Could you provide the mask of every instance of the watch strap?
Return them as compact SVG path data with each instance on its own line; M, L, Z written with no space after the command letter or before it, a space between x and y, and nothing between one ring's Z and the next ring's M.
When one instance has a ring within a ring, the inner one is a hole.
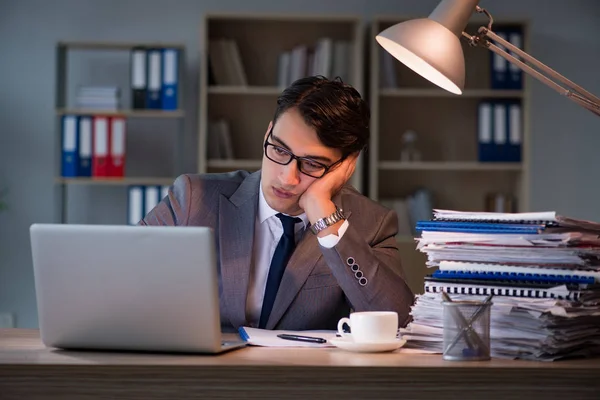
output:
M342 209L336 209L336 211L330 215L320 219L310 226L310 229L313 234L316 234L342 220L346 219Z

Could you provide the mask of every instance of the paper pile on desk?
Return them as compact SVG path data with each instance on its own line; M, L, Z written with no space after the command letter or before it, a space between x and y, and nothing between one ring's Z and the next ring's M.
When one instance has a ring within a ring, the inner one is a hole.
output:
M490 325L491 353L492 357L544 360L550 361L566 357L589 357L600 354L600 308L597 303L581 304L562 300L521 298L509 296L495 296L493 300ZM441 293L426 293L419 296L412 310L413 321L404 329L400 330L401 336L407 340L406 347L443 353L443 314ZM484 300L485 296L452 295L452 300Z
M442 352L443 327L441 291L447 292L454 300L482 300L488 295L494 295L491 316L491 354L498 357L547 360L600 354L600 224L568 218L552 213L503 214L499 213L466 213L444 210L434 210L434 220L418 222L417 229L422 232L417 248L428 255L427 267L438 267L425 281L425 294L418 297L412 309L413 322L400 332L408 341L407 346Z

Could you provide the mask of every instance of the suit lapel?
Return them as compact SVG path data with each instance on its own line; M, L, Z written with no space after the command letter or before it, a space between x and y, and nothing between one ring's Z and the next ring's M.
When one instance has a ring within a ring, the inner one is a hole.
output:
M248 176L230 198L221 195L219 202L220 257L223 294L221 301L226 307L228 316L233 327L237 328L245 324L246 320L245 310L253 248L255 221L257 211L260 176L260 171Z
M274 329L277 324L283 316L299 292L321 256L322 256L317 237L307 229L289 261L285 271L267 324L265 329ZM338 207L343 208L341 200L341 195L337 194L333 200ZM349 210L344 210L348 218L350 214Z

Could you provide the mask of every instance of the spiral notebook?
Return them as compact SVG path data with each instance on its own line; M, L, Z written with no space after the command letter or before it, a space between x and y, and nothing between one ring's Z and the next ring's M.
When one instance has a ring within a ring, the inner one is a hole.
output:
M416 225L416 231L436 231L443 232L480 233L521 234L538 234L542 232L546 229L546 224L535 224L495 223L475 222L453 221L435 221L418 221Z
M445 281L436 281L425 278L425 292L432 293L437 293L446 292L450 294L477 295L487 295L506 296L534 298L548 298L578 301L585 292L581 290L570 290L566 285L562 285L546 288L522 287L495 284L483 285L477 285L460 283Z
M439 209L434 209L434 216L433 220L438 221L486 222L491 223L503 222L504 223L533 224L543 224L547 226L557 226L582 230L600 231L600 223L567 217L559 214L554 211L525 213L507 213L485 212L467 212Z
M574 275L566 275L548 273L514 272L486 271L442 271L438 270L431 275L435 278L447 280L449 279L476 280L488 280L494 282L502 281L531 282L551 285L562 284L594 284L596 280L592 277Z
M508 265L504 264L479 263L456 261L441 261L439 264L439 272L469 273L478 274L491 274L487 276L492 277L491 275L498 275L510 277L528 275L541 278L559 279L563 278L572 280L576 283L600 283L600 271L594 270L586 270L571 268L555 268L539 266Z

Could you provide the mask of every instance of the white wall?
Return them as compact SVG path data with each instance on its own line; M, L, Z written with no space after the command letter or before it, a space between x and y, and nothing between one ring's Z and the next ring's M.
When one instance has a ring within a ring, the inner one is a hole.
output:
M18 327L37 327L37 321L28 229L33 222L54 222L58 216L54 192L55 160L55 115L54 111L55 43L61 40L153 41L184 42L187 47L187 84L184 88L187 117L185 121L186 169L192 171L195 167L198 53L201 17L207 12L289 12L363 15L367 22L370 16L387 14L425 16L436 6L438 0L305 0L301 2L285 0L54 0L0 0L0 186L8 186L10 210L0 214L0 312L14 312ZM599 164L596 154L600 146L600 119L535 81L532 92L533 163L531 181L533 210L555 209L571 216L600 220L599 191L594 177ZM506 18L530 20L531 26L530 53L595 94L600 94L600 80L597 75L600 65L600 3L596 0L509 0L499 1L483 0L481 5L488 8L496 19ZM124 207L107 205L109 200L125 198L122 189L93 189L81 188L72 196L86 205L75 209L76 218L82 221L123 222ZM161 154L158 135L141 140L142 151L136 157L151 159L160 171L169 167L173 156Z

